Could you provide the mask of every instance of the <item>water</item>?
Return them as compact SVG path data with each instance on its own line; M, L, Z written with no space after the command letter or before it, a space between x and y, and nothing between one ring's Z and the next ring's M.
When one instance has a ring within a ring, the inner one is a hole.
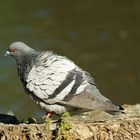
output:
M43 114L40 110L29 98L24 91L17 75L16 64L14 59L10 57L4 57L3 55L12 41L22 41L26 43L30 46L39 50L51 50L59 54L64 55L73 60L78 65L92 74L102 94L106 96L118 104L134 104L140 102L140 96L139 92L140 88L139 84L140 82L140 73L139 71L140 67L139 63L140 45L140 11L139 6L140 2L135 0L121 1L120 0L116 1L110 0L106 1L90 0L86 1L82 0L73 1L75 0L52 0L44 1L32 0L28 1L26 0L21 2L17 0L11 1L5 0L0 6L0 113L5 113L11 110L20 118L33 117L39 117Z

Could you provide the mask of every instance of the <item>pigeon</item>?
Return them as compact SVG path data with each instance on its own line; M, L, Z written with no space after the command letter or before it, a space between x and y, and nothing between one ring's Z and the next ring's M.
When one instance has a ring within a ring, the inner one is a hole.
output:
M38 51L30 47L22 42L13 42L9 47L5 55L9 55L15 58L17 62L17 68L19 77L27 94L31 97L34 102L44 110L48 112L53 112L60 115L68 111L69 112L77 109L86 111L97 110L95 109L102 110L112 115L121 113L122 107L115 105L107 98L102 95L98 89L96 85L93 77L87 72L78 67L75 63L64 56L58 55L50 51Z

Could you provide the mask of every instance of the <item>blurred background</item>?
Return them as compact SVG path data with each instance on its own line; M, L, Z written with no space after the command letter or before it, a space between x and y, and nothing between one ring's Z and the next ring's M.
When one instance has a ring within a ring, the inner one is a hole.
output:
M31 100L25 93L22 87L22 85L17 75L16 62L12 57L4 57L4 54L11 42L17 41L21 41L38 50L51 50L58 54L64 55L71 59L82 68L90 73L95 79L95 81L102 94L111 99L115 104L135 104L140 102L140 70L139 72L140 67L139 63L140 57L140 1L136 0L108 0L104 1L96 0L41 0L26 0L22 1L16 0L8 1L10 0L4 0L0 6L0 113L5 113L12 110L18 118L23 119L29 117L40 117L43 113Z

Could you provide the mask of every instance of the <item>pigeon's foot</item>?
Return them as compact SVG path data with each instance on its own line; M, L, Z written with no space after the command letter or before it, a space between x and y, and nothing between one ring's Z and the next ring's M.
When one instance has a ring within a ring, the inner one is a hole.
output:
M54 114L56 113L53 112L48 112L41 118L45 119L49 118Z
M50 125L55 123L56 124L58 125L56 126L60 126L61 122L61 120L62 120L60 115L59 115L54 112L47 112L42 118L44 119L44 123L45 123L47 128L49 129Z

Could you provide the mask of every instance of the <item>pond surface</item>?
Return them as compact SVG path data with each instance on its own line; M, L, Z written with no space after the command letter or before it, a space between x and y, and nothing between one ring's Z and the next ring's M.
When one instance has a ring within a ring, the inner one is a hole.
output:
M30 46L39 50L51 50L59 54L64 55L73 60L78 65L92 74L102 94L106 96L118 104L134 104L140 102L140 67L139 63L140 57L140 1L132 0L125 1L117 0L119 1L111 0L106 1L90 0L87 1L83 0L49 0L45 1L33 0L28 1L26 0L22 1L15 0L11 1L5 0L0 6L0 113L5 113L11 110L20 118L33 117L41 117L42 112L40 110L25 93L22 87L22 85L18 77L16 67L16 63L14 59L10 57L4 57L3 55L12 41L22 41L26 43Z

